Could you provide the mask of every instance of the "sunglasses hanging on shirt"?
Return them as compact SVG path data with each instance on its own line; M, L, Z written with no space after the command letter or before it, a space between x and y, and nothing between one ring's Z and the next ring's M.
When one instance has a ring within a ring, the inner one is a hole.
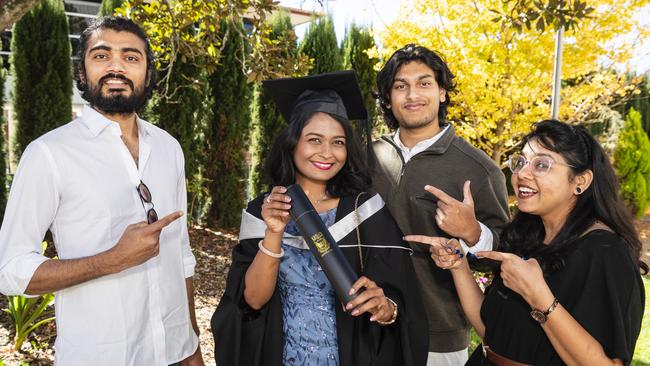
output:
M152 224L158 220L158 215L154 208L154 205L152 201L151 193L148 187L140 180L140 184L136 187L144 209L145 209L148 224ZM152 207L147 208L148 204Z

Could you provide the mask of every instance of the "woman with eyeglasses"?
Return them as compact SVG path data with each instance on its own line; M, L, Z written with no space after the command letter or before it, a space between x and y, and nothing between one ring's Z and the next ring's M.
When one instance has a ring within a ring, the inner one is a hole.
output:
M477 257L491 259L498 268L493 281L484 294L477 285L457 240L418 236L405 239L431 244L432 258L439 267L450 270L464 311L483 342L470 358L467 365L624 365L630 364L640 330L645 300L640 271L647 273L649 267L640 260L641 244L634 226L632 216L619 195L617 178L607 156L598 143L584 128L548 120L537 123L531 133L524 137L520 152L512 156L509 162L518 211L504 232L500 251L478 252Z

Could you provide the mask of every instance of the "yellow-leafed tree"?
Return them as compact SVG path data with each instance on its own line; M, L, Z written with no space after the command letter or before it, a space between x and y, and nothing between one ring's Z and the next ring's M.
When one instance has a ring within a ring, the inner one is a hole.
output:
M520 2L504 0L449 1L413 0L404 6L397 20L378 33L383 48L375 50L375 55L385 60L397 49L409 43L416 43L440 52L446 59L458 83L458 93L452 96L453 105L449 111L449 120L455 122L458 131L498 163L502 163L522 135L530 130L532 123L550 117L555 38L552 19L537 20L526 26L515 26L498 14L512 15ZM565 31L563 54L561 120L586 123L596 122L602 110L617 97L630 94L635 90L636 79L626 79L625 74L615 71L614 65L630 60L638 40L650 34L650 28L639 25L639 17L634 16L642 9L648 10L649 1L594 0L589 2L592 11ZM546 27L536 25L545 20Z

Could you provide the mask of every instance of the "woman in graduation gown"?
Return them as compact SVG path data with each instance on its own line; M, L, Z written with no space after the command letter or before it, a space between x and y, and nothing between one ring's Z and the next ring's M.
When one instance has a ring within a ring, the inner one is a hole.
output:
M503 234L502 252L478 252L477 256L490 259L500 266L492 284L483 294L478 288L462 256L457 242L430 238L410 238L432 244L432 257L438 266L450 269L465 313L482 340L484 348L478 347L466 365L629 365L640 330L644 304L644 289L640 274L641 270L647 272L648 266L640 260L641 244L635 230L631 214L623 204L619 194L617 179L606 155L596 140L583 128L555 121L542 121L524 138L520 152L512 156L509 163L519 211Z
M411 251L380 196L366 192L370 184L370 175L360 142L355 138L349 119L366 119L366 114L356 78L352 72L341 72L300 78L270 80L263 85L289 123L274 143L266 164L272 190L250 202L242 217L239 244L234 248L225 291L211 321L215 344L215 358L219 366L236 365L242 366L253 365L276 366L285 365L334 365L347 366L386 365L425 366L428 342L426 321L410 256ZM327 278L306 245L289 215L291 203L285 187L295 183L301 186L325 223L349 262L360 277L351 290L358 296L347 305L339 302Z

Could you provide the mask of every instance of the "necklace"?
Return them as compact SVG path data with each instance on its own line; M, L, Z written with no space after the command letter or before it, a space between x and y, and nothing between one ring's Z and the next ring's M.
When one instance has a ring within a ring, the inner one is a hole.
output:
M330 198L327 194L328 193L323 193L320 198L315 200L314 201L315 204L320 204L327 200L331 199Z

